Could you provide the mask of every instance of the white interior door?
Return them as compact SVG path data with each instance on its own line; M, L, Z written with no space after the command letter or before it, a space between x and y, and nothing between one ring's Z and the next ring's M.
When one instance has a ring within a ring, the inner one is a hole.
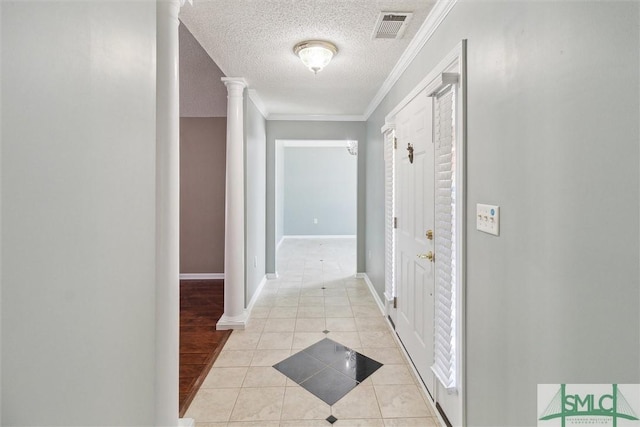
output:
M434 376L430 368L434 360L434 263L425 256L435 251L433 241L426 236L434 227L434 149L432 131L432 100L422 91L396 115L396 127L397 147L395 151L396 161L397 220L396 239L397 332L430 393L434 394ZM413 160L409 157L412 148Z

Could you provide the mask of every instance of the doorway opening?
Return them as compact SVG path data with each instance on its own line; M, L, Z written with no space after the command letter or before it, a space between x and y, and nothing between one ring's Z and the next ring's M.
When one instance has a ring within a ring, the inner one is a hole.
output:
M357 265L357 183L358 169L357 150L358 142L351 140L276 140L276 150L275 163L276 167L275 194L276 273L280 276L284 273L295 258L281 251L284 240L314 240L320 247L324 239L340 239L341 246L353 249L342 252L341 269L345 274L352 275L356 273Z

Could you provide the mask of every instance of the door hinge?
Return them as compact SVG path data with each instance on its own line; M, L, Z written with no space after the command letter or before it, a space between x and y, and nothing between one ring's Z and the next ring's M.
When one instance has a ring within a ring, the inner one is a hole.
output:
M394 297L393 302L393 308L397 308L397 297Z
M393 148L396 149L397 149L397 139L398 138L394 137L393 142Z
M393 220L393 228L396 229L397 229L398 225L397 227L397 217L394 217Z

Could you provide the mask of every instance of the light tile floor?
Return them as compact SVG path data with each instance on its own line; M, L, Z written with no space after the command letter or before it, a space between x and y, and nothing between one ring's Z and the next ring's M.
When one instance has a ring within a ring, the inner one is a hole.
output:
M363 279L355 279L356 241L350 238L341 239L286 239L278 251L278 279L267 282L254 308L245 330L233 332L184 417L195 419L198 427L331 427L325 419L331 415L337 417L334 427L419 427L440 426L438 421L407 361L393 337L392 332ZM276 370L272 365L326 337L330 338L385 365L331 407Z

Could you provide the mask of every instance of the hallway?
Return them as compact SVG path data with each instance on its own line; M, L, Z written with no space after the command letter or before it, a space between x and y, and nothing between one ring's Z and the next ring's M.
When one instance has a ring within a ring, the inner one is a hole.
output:
M328 426L335 416L334 426L399 426L438 426L438 421L380 310L363 279L355 278L356 238L315 239L285 239L279 250L278 265L279 279L268 281L254 307L246 330L233 332L184 417L196 419L196 426L219 427L223 426L298 427ZM273 365L326 338L336 341L384 365L331 406L275 369Z

